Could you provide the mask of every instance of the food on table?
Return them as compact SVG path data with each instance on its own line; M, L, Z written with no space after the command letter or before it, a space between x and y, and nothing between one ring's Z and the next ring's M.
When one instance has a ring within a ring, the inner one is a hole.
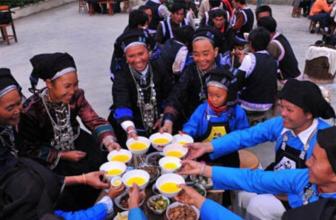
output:
M119 213L119 211L114 219L115 220L128 220L128 213L125 214L123 211L123 213Z
M177 164L172 162L167 162L169 163L165 163L163 166L164 169L169 170L174 170L178 168L178 165Z
M107 171L107 175L112 176L117 176L122 174L123 172L123 170L119 169L111 169Z
M120 155L116 155L111 158L111 161L117 161L125 163L125 162L129 161L130 157L128 155L124 154L118 154Z
M179 151L177 151L171 150L173 151L168 151L166 154L166 156L170 156L180 158L183 156L183 153Z
M137 141L136 141L129 145L130 150L137 151L141 151L146 149L147 147L146 143L141 142Z
M152 211L156 213L161 214L165 211L169 204L169 199L161 195L155 195L148 199L147 205Z
M182 205L182 204L175 207L169 209L167 215L170 220L197 220L197 214L193 208L187 205Z
M146 179L142 177L134 176L136 177L132 177L130 178L126 181L126 185L130 187L134 184L133 183L139 186L141 186L145 184L146 183Z
M121 185L122 183L121 179L116 179L112 181L112 186L113 186L117 187Z
M155 153L148 154L146 158L146 163L147 163L154 166L159 166L159 162L158 162L163 156L158 152L153 152Z
M205 197L206 195L206 190L204 186L200 184L196 183L197 184L188 185L190 186L196 190L199 194Z
M166 138L157 138L153 140L153 143L160 146L165 145L167 145L170 141Z
M126 194L120 199L120 204L122 208L127 209L128 209L128 200L129 196L130 195Z
M172 182L166 182L159 186L159 188L162 192L167 193L175 193L179 191L180 191L181 188L176 184L178 183Z
M148 172L150 176L150 181L153 181L158 177L159 173L159 169L155 166L150 165L146 165L138 168L140 169Z

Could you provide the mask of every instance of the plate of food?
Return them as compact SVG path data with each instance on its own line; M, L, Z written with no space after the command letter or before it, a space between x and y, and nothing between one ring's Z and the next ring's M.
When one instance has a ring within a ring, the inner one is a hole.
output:
M170 200L166 197L160 194L159 195L155 195L150 197L147 201L147 207L154 213L159 215L165 212L165 211L169 205L170 204Z
M129 197L128 192L125 192L123 193L114 199L114 205L115 203L117 207L125 211L127 211L129 209L128 206L128 199ZM143 198L139 205L140 207L143 204L145 199Z
M151 182L151 183L155 181L160 175L160 170L157 166L146 164L142 164L138 169L146 171L150 176L150 178L149 182Z
M198 209L196 207L183 204L179 202L175 202L168 206L166 213L166 216L168 220L198 220L200 215L200 213Z
M154 152L152 153L151 153L146 156L145 163L151 165L155 166L159 166L159 161L163 156L164 155L160 152Z
M207 193L206 189L205 188L202 184L197 183L194 183L190 184L186 184L196 190L198 193L204 197L206 197Z
M128 211L124 211L122 212L118 212L117 215L112 219L115 220L128 220Z
M213 183L211 178L209 178L201 176L197 176L189 175L186 181L188 185L195 184L199 184L203 186L204 186L205 189L209 189L213 187Z

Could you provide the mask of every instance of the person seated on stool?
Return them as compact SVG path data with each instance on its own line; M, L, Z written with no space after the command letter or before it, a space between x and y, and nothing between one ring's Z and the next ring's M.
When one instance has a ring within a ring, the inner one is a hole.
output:
M206 153L210 153L210 158L215 159L219 157L241 149L254 146L268 141L275 142L275 161L266 169L273 170L306 168L305 161L311 157L316 141L317 135L317 131L331 126L321 119L335 118L335 112L328 102L325 101L319 88L316 84L308 81L300 81L293 79L289 79L279 94L281 116L269 119L250 128L232 132L209 143L195 143L187 145L189 148L189 154L188 158L195 159ZM284 205L274 196L270 194L264 195L263 194L257 195L238 193L238 204L242 209L247 208L247 211L252 211L254 215L260 215L261 219L267 216L267 219L279 218L285 210ZM255 207L261 207L257 210L267 210L267 213L255 212ZM267 204L274 204L272 209L267 208ZM284 166L290 162L291 167Z

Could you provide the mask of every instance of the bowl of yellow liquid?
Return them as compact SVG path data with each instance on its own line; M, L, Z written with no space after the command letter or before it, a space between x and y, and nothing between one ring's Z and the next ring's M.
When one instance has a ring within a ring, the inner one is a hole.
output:
M140 136L137 137L139 138L135 139L131 138L127 140L126 145L129 150L134 154L141 155L141 154L145 154L148 150L150 146L150 140L148 138Z
M128 150L122 149L118 150L120 151L114 150L110 152L109 153L107 157L108 161L116 161L120 162L125 163L129 162L132 158L132 153Z
M178 170L181 166L181 160L179 158L175 157L165 156L167 157L164 157L159 160L159 164L161 168L162 173L172 173Z
M173 138L171 134L167 133L153 133L149 138L153 147L159 151L162 151L163 147L171 143L171 142Z
M134 169L125 173L122 177L122 181L125 186L129 188L134 184L138 185L140 189L145 189L149 181L150 177L149 173L143 170L138 169Z
M110 180L111 180L111 178L115 176L119 176L123 174L125 171L127 167L126 166L124 163L116 161L110 161L112 162L107 162L101 165L99 169L101 171L102 171L106 172L105 176Z
M181 190L182 189L178 186L181 184L185 184L185 180L184 179L181 175L170 173L162 175L157 179L157 180L155 184L156 188L160 191L160 193L167 197L171 198L177 195Z
M182 158L187 154L188 150L189 149L180 144L176 143L174 144L170 144L165 147L164 146L163 153L166 156L181 158Z
M177 143L183 145L191 143L195 142L194 141L193 139L190 135L186 134L177 134L173 136L173 140L172 143Z

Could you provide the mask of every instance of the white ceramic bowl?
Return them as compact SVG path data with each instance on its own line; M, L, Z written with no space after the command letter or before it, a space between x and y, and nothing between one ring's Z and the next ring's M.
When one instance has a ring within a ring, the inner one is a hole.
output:
M139 177L144 179L146 181L141 185L139 185L140 190L141 189L145 189L149 181L150 177L149 173L143 170L137 169L133 169L135 170L127 171L122 177L122 181L124 185L128 188L132 187L132 185L127 184L130 178L132 178Z
M165 156L167 157L164 157L159 160L159 164L161 168L162 173L172 173L178 170L181 166L181 160L179 158L175 157ZM177 167L167 168L167 164L173 164Z
M179 202L175 202L171 204L167 207L166 216L168 220L173 220L175 219L170 219L168 215L170 210L171 209L181 205L186 205L184 204ZM200 216L200 211L194 206L189 206L195 211L196 215L196 220L198 220ZM186 206L188 206L187 204Z
M114 150L110 152L109 153L107 157L108 161L117 161L125 163L129 162L132 158L132 154L129 150L123 149L118 150L120 151Z
M134 154L139 155L145 154L148 150L150 146L150 140L148 138L140 136L138 136L137 140L131 138L126 141L126 145L129 150ZM140 142L142 144L146 145L145 146L144 148L138 149L132 148L132 145Z
M159 151L162 151L163 147L171 143L173 138L171 134L167 133L155 133L153 134L149 137L149 138L153 147ZM157 143L158 139L165 139L166 141L166 143Z
M172 143L177 143L182 145L192 143L194 142L193 138L189 135L185 134L177 134L173 136L173 140Z
M155 184L156 188L160 191L160 193L169 198L171 198L177 195L181 190L181 188L177 191L173 192L170 192L162 191L161 186L166 183L174 183L178 185L183 184L185 184L185 181L183 177L177 174L169 173L170 174L165 174L160 176L157 180Z
M170 200L165 196L160 194L156 195L154 195L148 198L147 202L147 206L150 210L156 214L161 215L164 211L165 213L165 211L170 204ZM165 208L161 209L157 209L152 205L153 201L157 200L158 199L162 199L166 201L167 205Z
M129 192L125 191L122 193L114 199L114 204L120 209L125 211L130 209L128 207L128 202L127 202L128 197L128 193ZM144 198L140 201L139 206L139 207L142 206L145 200L145 198ZM121 204L123 199L125 200L127 200L125 201L124 201L124 205L126 205L126 207ZM127 198L126 198L124 199L125 195L127 197Z
M105 176L109 179L107 180L111 180L111 178L115 176L119 176L123 174L127 168L125 164L120 162L114 161L110 161L112 162L107 162L101 165L99 169L101 171L102 171L106 172ZM116 171L117 170L120 172L111 173L113 172L112 170Z
M170 144L165 147L164 146L163 153L166 156L172 156L180 158L182 158L187 154L188 150L189 149L185 147L180 144L174 143L176 144ZM177 155L178 154L180 155Z
M113 219L113 220L117 220L128 219L128 211L124 211L122 212L117 214Z

